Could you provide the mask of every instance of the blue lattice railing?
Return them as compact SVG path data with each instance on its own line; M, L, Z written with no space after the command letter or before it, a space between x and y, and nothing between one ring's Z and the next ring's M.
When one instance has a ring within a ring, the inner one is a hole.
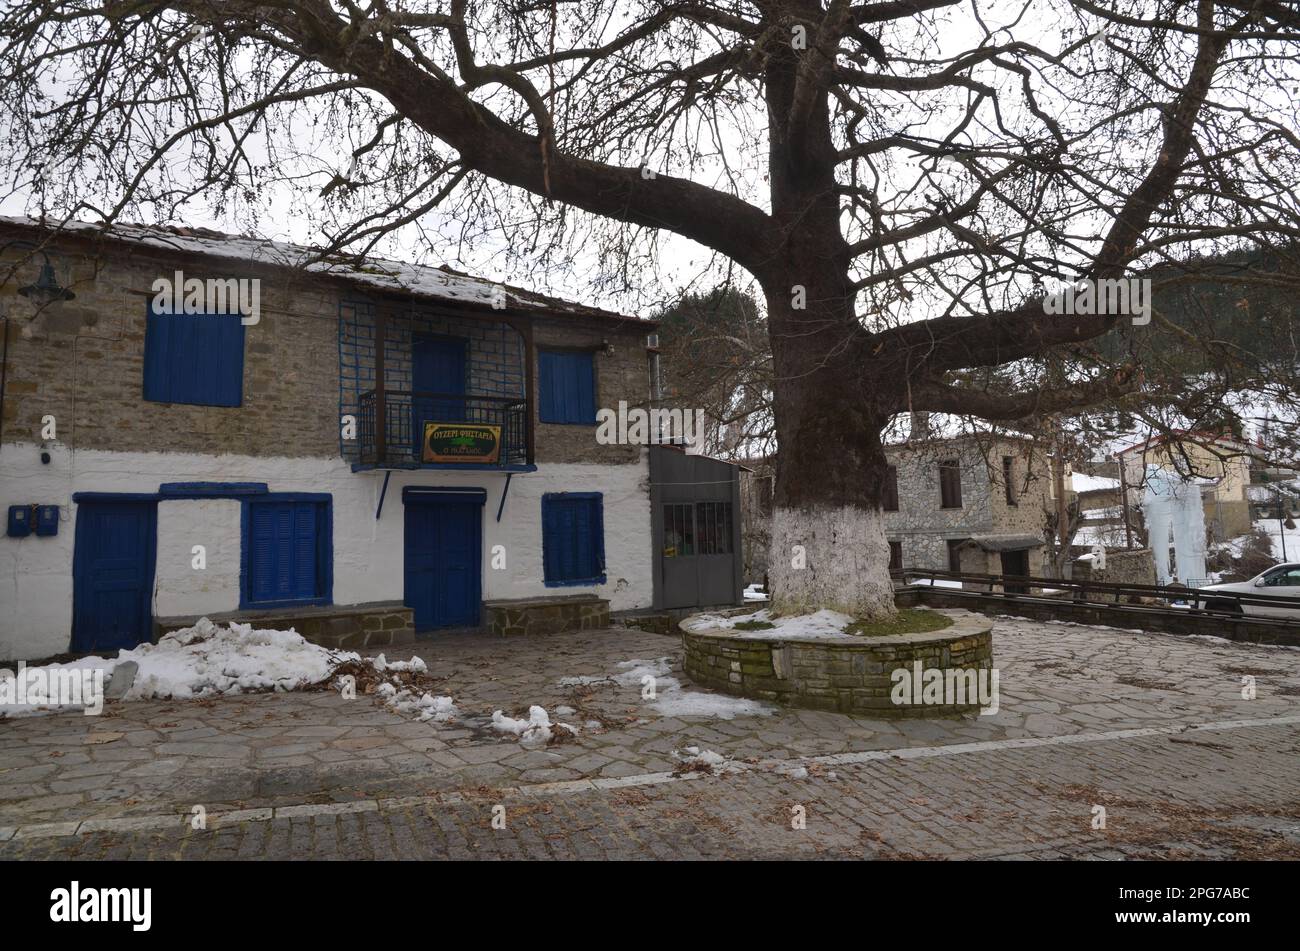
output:
M500 447L498 465L519 465L527 463L527 408L524 400L513 398L386 390L383 394L385 424L381 430L377 425L376 407L379 402L375 389L361 393L358 420L358 438L361 464L380 466L415 466L424 464L421 457L424 422L486 424L500 427Z

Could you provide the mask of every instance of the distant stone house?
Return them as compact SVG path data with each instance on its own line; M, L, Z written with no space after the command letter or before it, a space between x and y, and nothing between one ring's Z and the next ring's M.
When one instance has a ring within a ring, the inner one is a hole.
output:
M1002 574L1039 575L1044 567L1044 531L1047 514L1055 510L1055 494L1044 449L1028 438L974 436L951 439L928 439L885 448L890 469L883 509L892 569L908 568ZM760 583L766 575L772 504L775 488L774 459L748 460L741 491L747 581Z
M649 397L648 321L553 299L439 268L379 261L358 268L339 262L307 264L311 250L195 229L72 225L55 234L28 219L0 219L0 306L4 346L0 393L0 504L9 519L2 545L8 580L0 586L0 660L135 646L168 625L205 614L333 631L346 644L382 643L388 631L484 625L498 606L575 595L614 610L649 608L660 602L653 526L696 513L688 490L665 504L649 457L674 450L597 439L600 407L644 406ZM708 521L686 525L712 560L740 557L739 527L728 495L700 502ZM164 290L193 282L198 292L194 308ZM738 581L717 600L739 601ZM209 290L219 283L227 296L218 306ZM583 607L576 620L604 617Z
M1055 508L1055 492L1045 451L1034 440L1010 437L970 436L950 439L932 439L886 448L890 477L885 508L885 528L891 551L891 567L1037 576L1043 572L1045 516Z

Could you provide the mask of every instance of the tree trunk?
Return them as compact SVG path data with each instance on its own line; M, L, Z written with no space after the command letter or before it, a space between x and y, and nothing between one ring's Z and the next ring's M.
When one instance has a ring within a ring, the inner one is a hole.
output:
M897 402L898 375L873 364L861 345L866 336L855 315L855 294L848 276L852 257L840 227L840 203L835 177L836 155L826 94L818 93L800 107L796 91L802 58L787 44L773 44L766 68L772 222L781 248L760 275L766 298L774 371L773 402L778 448L777 474L770 554L773 607L780 614L799 614L829 608L860 618L884 618L895 613L881 506L886 468L880 434ZM811 16L820 16L820 3L809 0L800 4Z
M890 617L895 611L882 504L887 466L880 435L889 418L888 402L863 389L865 364L852 345L854 322L842 312L844 295L814 296L814 287L808 287L808 313L792 312L790 295L774 288L767 293L775 369L774 400L778 445L777 476L769 564L774 610L781 614L800 614L828 608L863 619Z

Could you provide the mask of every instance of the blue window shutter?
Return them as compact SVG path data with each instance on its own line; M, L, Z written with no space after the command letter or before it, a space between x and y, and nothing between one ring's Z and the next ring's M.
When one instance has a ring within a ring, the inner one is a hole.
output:
M287 500L250 501L248 507L245 565L246 587L243 606L254 607L264 604L328 601L331 590L329 504L322 501Z
M242 405L242 393L245 329L239 314L204 315L156 314L150 307L147 315L144 363L144 398L151 401L232 407Z
M549 423L594 424L596 412L593 357L590 352L539 351L539 420Z
M296 503L294 507L293 540L293 560L292 597L302 599L314 598L317 593L317 521L316 506L310 503Z
M276 548L274 519L276 506L271 505L254 505L250 511L249 594L251 601L269 601L275 599L275 554Z
M598 493L554 493L543 496L543 540L544 582L549 585L604 583L604 561L602 496Z

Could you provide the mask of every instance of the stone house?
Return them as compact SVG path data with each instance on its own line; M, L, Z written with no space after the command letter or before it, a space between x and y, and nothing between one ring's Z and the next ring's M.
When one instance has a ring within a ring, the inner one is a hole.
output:
M465 626L525 629L534 606L547 626L602 623L610 612L655 607L658 596L651 526L659 504L650 474L654 447L599 438L598 408L646 405L649 398L648 321L558 300L443 269L377 260L358 268L299 247L193 229L68 224L56 234L27 219L0 219L0 309L4 329L0 403L0 501L7 513L7 580L0 584L0 659L23 659L132 646L202 615L284 625L344 646L390 642L419 631ZM739 559L739 522L719 513L725 501L709 501L710 525L737 526L734 537L713 539L711 551Z
M977 435L945 439L926 439L885 448L891 471L885 507L885 528L891 548L891 567L1018 575L1041 575L1044 570L1044 530L1047 514L1055 510L1055 490L1048 457L1039 444L1028 438Z
M1055 511L1055 492L1045 451L1030 438L972 436L948 439L926 439L885 447L891 473L883 511L892 569L909 568L1003 574L1039 575L1044 569L1044 532L1047 514ZM774 488L775 459L748 459L741 478L746 580L761 583L766 571Z

